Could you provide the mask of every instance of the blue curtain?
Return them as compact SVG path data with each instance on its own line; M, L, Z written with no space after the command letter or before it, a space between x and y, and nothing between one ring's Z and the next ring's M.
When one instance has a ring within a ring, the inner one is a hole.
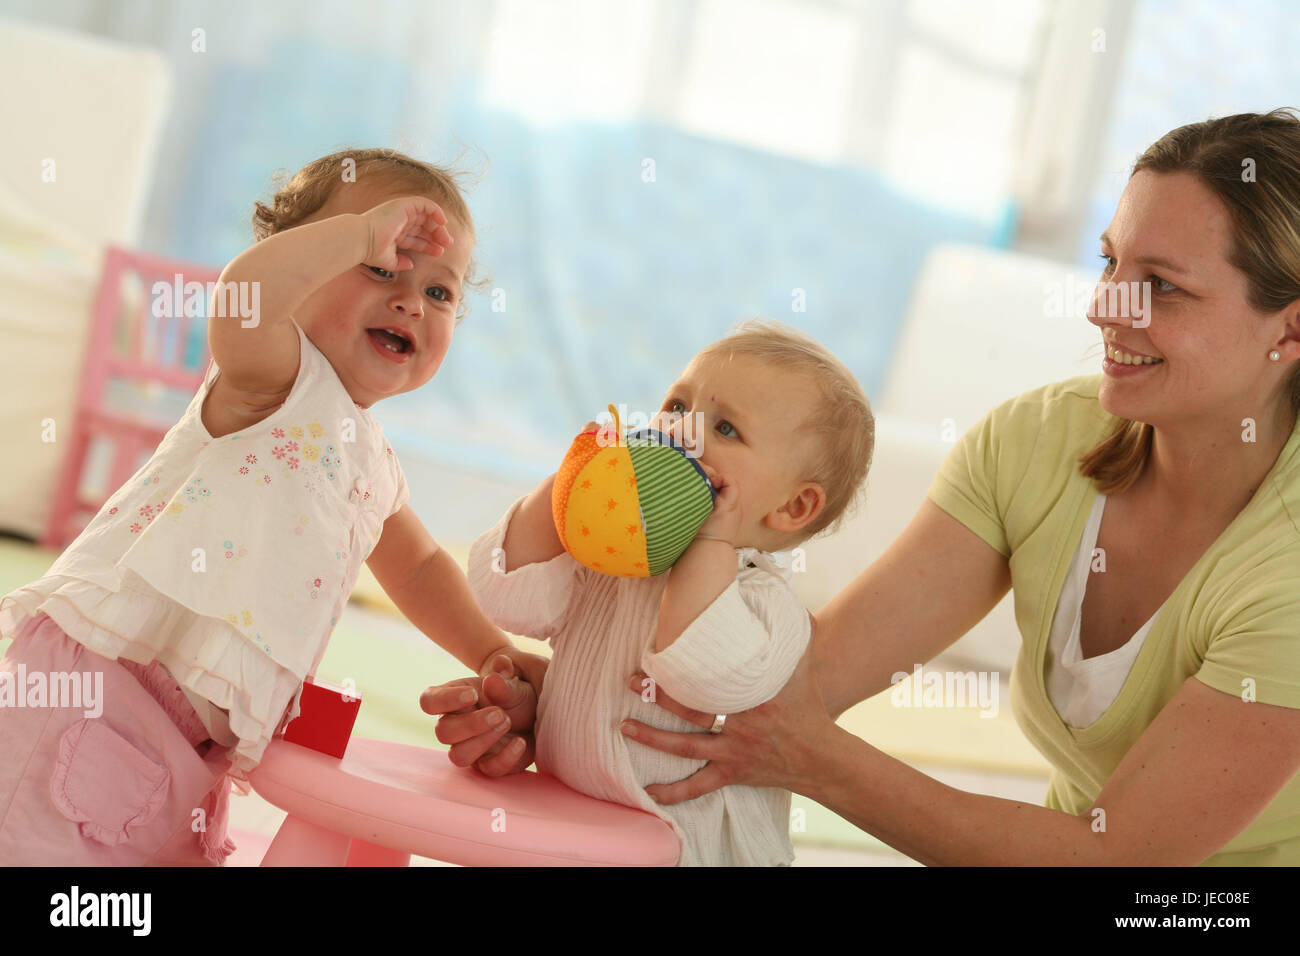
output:
M165 245L196 261L228 262L252 241L248 219L254 198L267 198L273 169L290 169L342 146L401 145L402 138L430 143L422 158L444 162L470 146L469 167L487 166L468 198L477 224L479 273L491 283L475 295L442 369L427 387L383 403L384 424L398 450L527 480L545 474L577 428L613 402L652 412L689 357L740 319L759 314L797 326L830 346L859 377L869 396L879 393L916 272L930 246L942 240L1001 243L1001 223L964 218L904 197L866 169L817 165L710 140L653 122L532 127L519 117L483 108L471 82L449 94L438 133L409 124L417 105L393 94L411 87L412 79L402 59L339 55L285 35L262 65L220 64L199 103L204 129L233 133L206 137L185 160L184 215L175 219Z

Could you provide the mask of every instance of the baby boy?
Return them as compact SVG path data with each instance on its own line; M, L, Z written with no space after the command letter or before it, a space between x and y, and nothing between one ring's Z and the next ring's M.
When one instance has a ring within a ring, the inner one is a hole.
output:
M551 517L552 476L516 504L470 549L469 576L476 598L492 621L510 632L550 641L553 653L536 711L536 768L593 797L644 809L668 821L683 842L679 865L784 865L794 860L789 837L790 792L734 785L679 804L659 806L642 788L651 784L678 781L704 764L627 741L618 726L628 716L671 731L698 732L701 728L643 700L627 688L628 677L638 669L685 707L723 715L748 710L774 697L790 677L810 640L810 617L790 587L790 572L773 557L817 534L835 527L857 495L868 470L874 443L874 420L865 395L848 369L825 348L797 331L775 323L747 322L697 355L670 389L654 424L673 433L698 460L717 491L714 511L670 572L650 578L613 578L580 565L564 551Z

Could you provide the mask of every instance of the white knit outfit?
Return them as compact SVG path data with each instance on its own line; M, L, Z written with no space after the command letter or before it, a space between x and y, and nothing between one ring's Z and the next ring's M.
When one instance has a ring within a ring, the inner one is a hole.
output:
M795 858L789 837L790 794L787 790L733 785L676 805L658 805L643 789L649 784L678 782L706 764L666 753L625 737L618 728L626 717L673 732L707 732L628 689L628 680L639 668L665 693L687 707L717 715L746 711L774 697L787 682L811 640L810 617L789 586L789 571L778 566L771 555L751 548L738 549L739 575L664 652L653 653L660 603L670 572L648 579L605 576L578 564L568 553L505 573L501 549L510 521L524 499L520 499L470 550L469 579L477 599L490 618L507 631L551 642L553 653L540 698L536 729L536 767L592 797L648 810L670 823L683 842L679 865L783 865Z

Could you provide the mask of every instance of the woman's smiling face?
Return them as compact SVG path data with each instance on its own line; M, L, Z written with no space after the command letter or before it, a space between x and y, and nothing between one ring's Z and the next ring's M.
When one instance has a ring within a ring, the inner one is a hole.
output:
M1228 261L1232 243L1231 220L1221 201L1193 174L1140 171L1131 178L1102 240L1103 270L1089 319L1102 329L1109 357L1115 348L1131 356L1147 356L1160 360L1153 364L1114 364L1109 358L1103 361L1105 376L1098 396L1103 407L1112 414L1159 427L1197 419L1235 417L1265 414L1278 386L1267 355L1284 333L1284 315L1262 316L1249 305L1247 277ZM1105 283L1150 283L1145 313L1136 320L1122 315L1107 315Z

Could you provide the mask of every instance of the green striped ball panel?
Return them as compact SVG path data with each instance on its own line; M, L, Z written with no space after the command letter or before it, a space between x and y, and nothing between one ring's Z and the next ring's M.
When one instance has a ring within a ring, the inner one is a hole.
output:
M648 557L649 574L653 576L667 570L681 556L713 509L713 495L709 484L701 469L678 448L651 439L629 436L627 445L636 478Z

